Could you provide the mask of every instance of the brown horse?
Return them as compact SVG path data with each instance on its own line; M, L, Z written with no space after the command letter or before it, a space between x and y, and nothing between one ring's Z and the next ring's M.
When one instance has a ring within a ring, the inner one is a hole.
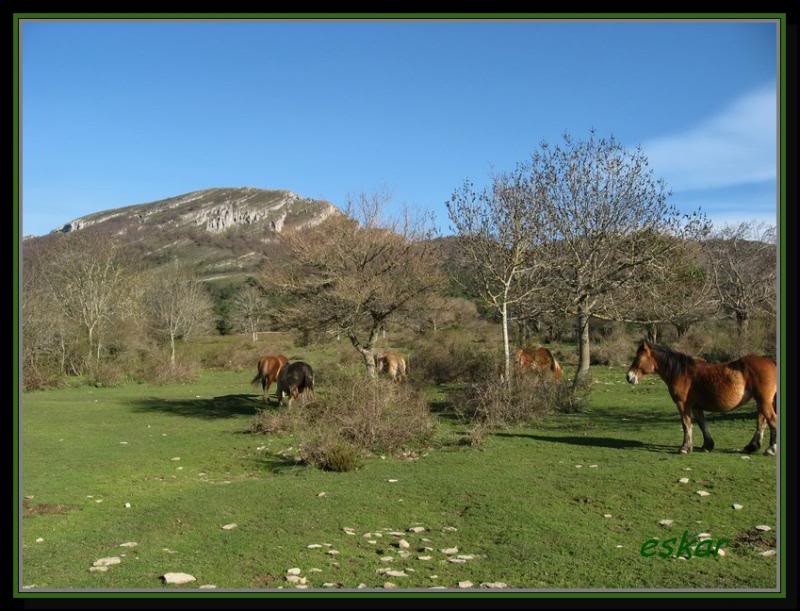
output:
M278 355L266 355L261 357L258 362L258 372L251 382L251 384L261 383L263 391L263 400L268 402L268 394L270 386L276 381L282 368L289 360L286 356L280 354Z
M704 411L727 413L754 398L757 404L758 411L756 432L744 451L749 453L758 450L762 443L765 426L770 426L770 442L765 454L774 455L776 451L777 423L777 367L774 359L750 354L726 363L710 363L643 340L638 347L636 355L627 373L627 382L637 384L640 377L656 372L666 384L681 417L684 434L683 442L679 450L683 455L692 451L692 417L699 423L704 438L703 449L710 452L715 446L705 421Z
M407 366L406 361L403 356L395 352L384 352L379 354L376 360L377 368L378 373L386 372L391 379L396 382L401 382L407 379L407 375L410 370Z
M534 371L547 371L551 372L555 379L561 379L562 375L562 371L560 365L549 350L543 347L540 347L532 352L522 349L518 349L515 353L515 362L520 370L530 369Z

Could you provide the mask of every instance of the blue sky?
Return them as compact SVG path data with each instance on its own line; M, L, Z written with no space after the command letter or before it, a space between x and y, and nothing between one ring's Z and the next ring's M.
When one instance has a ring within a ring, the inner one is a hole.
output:
M481 183L492 170L503 170L527 158L542 140L556 141L564 131L583 137L591 127L631 146L642 144L655 172L672 186L674 201L687 210L700 206L717 222L757 219L774 222L776 206L776 25L763 23L403 22L386 23L152 22L27 22L22 26L23 234L42 234L89 212L160 199L208 187L282 188L341 204L348 194L388 188L396 204L433 210L446 233L445 200L467 176Z

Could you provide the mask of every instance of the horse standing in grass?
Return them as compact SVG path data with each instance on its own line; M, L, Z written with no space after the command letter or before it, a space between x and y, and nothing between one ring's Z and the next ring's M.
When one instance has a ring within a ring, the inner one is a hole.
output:
M314 375L311 366L302 361L296 361L282 368L278 377L277 395L279 406L284 393L289 396L289 404L301 394L307 391L313 396L314 390Z
M754 398L758 409L756 432L744 451L750 453L759 449L762 443L765 426L770 426L770 442L765 454L774 455L776 451L777 425L777 367L774 359L750 354L726 363L709 363L665 347L642 341L626 376L629 383L636 384L641 377L654 372L665 382L681 416L684 438L679 452L687 455L692 449L692 419L697 420L704 437L703 449L710 452L715 446L705 421L704 411L727 413Z
M515 362L520 370L530 369L536 371L549 371L555 379L561 379L562 375L562 371L560 365L550 351L542 346L531 352L521 348L515 351Z
M258 362L258 370L256 375L251 382L251 384L261 383L263 391L264 402L268 402L268 394L270 386L277 380L281 370L288 361L286 356L280 354L278 355L266 355L261 357Z
M406 361L403 356L395 352L383 352L376 359L378 373L386 372L391 379L396 382L401 382L407 379L408 369Z

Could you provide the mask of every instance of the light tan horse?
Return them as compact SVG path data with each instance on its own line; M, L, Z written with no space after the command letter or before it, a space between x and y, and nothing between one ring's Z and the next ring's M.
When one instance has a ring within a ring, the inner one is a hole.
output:
M377 370L378 373L387 373L392 380L398 383L407 380L407 376L410 370L403 356L398 353L389 351L379 354L376 360Z
M286 356L280 354L278 355L266 355L261 357L258 362L258 372L251 382L251 384L261 383L263 391L263 400L268 402L268 394L270 386L276 381L282 368L289 361Z
M515 362L520 370L530 369L534 371L548 371L553 375L555 379L561 379L562 375L562 370L558 362L549 350L543 347L539 347L532 352L522 349L518 349L515 353Z
M626 376L629 383L636 384L641 377L656 372L666 384L681 417L684 434L683 442L679 450L683 455L692 451L692 417L699 423L704 438L703 449L709 451L715 447L704 418L704 411L727 413L755 398L758 410L756 433L743 451L750 453L760 449L766 424L770 426L770 442L765 454L774 455L776 451L777 429L777 363L771 358L750 354L726 363L709 363L665 347L642 341Z

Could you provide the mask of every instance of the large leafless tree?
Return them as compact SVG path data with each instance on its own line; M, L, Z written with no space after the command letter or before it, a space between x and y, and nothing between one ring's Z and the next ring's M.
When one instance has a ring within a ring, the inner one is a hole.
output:
M734 226L726 226L714 232L713 237L705 242L716 294L725 315L734 320L740 337L747 335L749 322L755 313L760 312L774 315L776 308L777 256L775 227L762 224L742 224Z
M554 146L544 144L533 154L529 165L532 189L544 200L545 219L551 238L550 284L562 310L576 317L579 363L574 382L576 386L588 372L590 363L590 321L595 314L604 314L610 297L636 280L637 274L667 258L677 241L660 239L663 235L683 238L703 230L704 218L698 214L687 218L668 202L669 193L663 181L655 179L643 151L626 149L616 139L599 137L592 131L586 140L576 140L565 134L562 142Z
M185 339L197 334L207 331L211 328L213 319L212 311L213 305L205 287L192 270L185 266L173 262L151 272L146 279L142 294L143 309L150 329L158 339L169 343L170 349L170 363L173 367L176 362L176 339Z
M500 317L502 327L505 380L510 380L510 353L509 324L512 308L530 301L542 287L540 280L545 261L537 255L543 239L543 233L541 201L531 189L521 168L512 172L495 176L489 189L477 190L471 181L466 181L461 188L454 192L447 205L450 222L459 239L456 244L462 262L456 269L463 271L454 279L478 297Z
M257 341L258 333L269 314L268 304L262 290L257 286L247 284L236 293L231 302L231 311L234 324L239 329L250 334L253 342Z
M281 238L289 254L290 262L283 268L266 270L262 277L263 284L279 290L287 300L279 317L284 325L305 331L347 337L363 359L368 375L375 376L377 342L381 331L388 325L419 314L427 296L441 281L435 252L429 241L431 231L426 218L413 219L407 214L397 218L386 218L387 196L379 194L362 194L348 201L344 214L331 217L318 226L283 234Z

